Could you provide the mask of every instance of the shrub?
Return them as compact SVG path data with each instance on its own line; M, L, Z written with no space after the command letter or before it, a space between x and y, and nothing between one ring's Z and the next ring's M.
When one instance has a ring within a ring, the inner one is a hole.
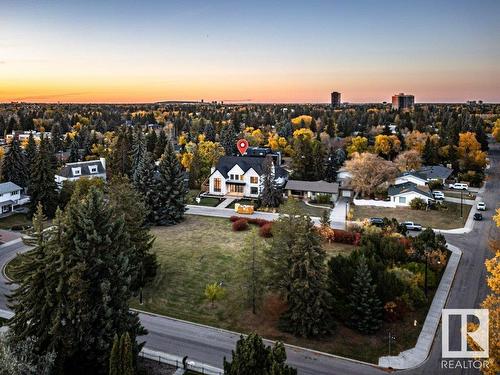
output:
M317 203L322 204L327 204L331 203L331 199L330 195L326 194L318 194L316 198Z
M334 229L334 241L337 242L355 245L359 245L361 238L361 234L347 231L339 229Z
M272 223L270 222L263 225L259 228L259 235L264 238L268 238L272 237Z
M247 219L250 224L254 224L259 226L260 227L264 226L265 225L270 223L270 221L264 219L254 218L251 218Z
M423 199L419 198L415 198L411 200L410 205L411 209L418 210L425 210L427 206L426 202Z
M232 225L232 230L235 231L243 231L248 229L248 223L247 219L241 218L241 219L234 221Z
M428 187L432 190L441 189L443 188L443 184L441 180L432 180L428 182Z

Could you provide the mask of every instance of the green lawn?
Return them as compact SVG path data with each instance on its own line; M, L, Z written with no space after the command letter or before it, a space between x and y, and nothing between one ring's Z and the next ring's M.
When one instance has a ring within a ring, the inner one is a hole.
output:
M314 217L321 217L325 211L329 211L331 210L327 207L323 208L310 206L304 203L303 201L299 200L298 203L299 208L307 215ZM316 206L319 204L313 204Z
M463 204L463 217L460 219L460 204L448 202L446 202L448 210L413 210L409 208L390 208L370 206L352 206L354 216L354 220L361 220L372 217L380 217L395 218L399 221L413 221L420 224L425 227L429 227L437 229L451 229L463 227L467 220L471 206Z
M245 305L236 275L235 260L249 232L232 232L230 220L189 215L183 223L170 227L158 227L151 229L156 236L154 248L161 266L156 279L144 290L144 304L140 305L135 297L131 303L132 307L181 319L245 333L255 331L264 337L285 342L375 363L379 356L387 354L386 334L388 329L394 333L398 340L394 345L393 352L408 349L414 346L425 317L426 308L408 314L404 321L390 324L385 322L383 329L376 335L361 335L340 324L332 336L317 340L297 338L277 329L279 315L285 307L280 299L271 294L266 296L263 306L255 316ZM226 296L212 308L203 295L205 284L223 281ZM347 254L353 250L353 246L343 244L333 243L323 245L329 257L340 253ZM416 327L412 326L415 318L420 324ZM251 230L257 230L256 226L250 225Z
M445 196L450 197L456 198L460 199L461 195L460 192L456 191L452 191L446 190L448 191L444 191ZM462 199L466 200L475 200L476 196L474 193L465 192L463 193L462 194Z
M16 213L9 216L2 218L0 218L0 229L11 229L12 227L21 226L28 226L32 225L31 220L28 219L26 214L20 213Z

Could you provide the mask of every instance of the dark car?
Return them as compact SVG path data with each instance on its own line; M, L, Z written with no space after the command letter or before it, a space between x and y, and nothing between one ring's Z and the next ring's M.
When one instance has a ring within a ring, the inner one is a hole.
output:
M371 219L370 217L370 224L375 226L382 227L384 226L384 220L381 218L376 217L372 217Z
M483 215L480 213L475 213L473 217L473 219L477 221L481 221L483 219Z

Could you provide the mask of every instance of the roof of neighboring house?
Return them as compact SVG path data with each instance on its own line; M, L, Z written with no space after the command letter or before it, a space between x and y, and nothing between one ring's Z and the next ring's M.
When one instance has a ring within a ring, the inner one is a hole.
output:
M421 179L425 181L429 180L438 179L446 179L452 174L453 170L443 166L437 165L435 166L424 166L417 171L404 172L399 176L402 177L410 175Z
M432 198L432 195L427 191L416 185L415 183L411 182L406 182L404 183L390 186L388 189L388 195L390 196L394 196L406 193L413 192L423 195L427 197Z
M453 172L453 170L449 168L440 165L436 165L434 166L423 166L418 172L423 175L425 175L427 179L447 179Z
M263 175L263 164L266 158L262 157L240 156L222 156L219 160L215 168L215 170L219 171L224 177L228 178L228 172L237 164L243 171L245 174L248 170L253 169L259 175ZM284 177L288 174L283 168L275 166L275 178Z
M310 181L292 180L288 180L287 185L286 183L285 189L289 190L306 191L318 193L338 193L339 189L339 183L330 183L322 180L318 181Z
M93 160L89 161L70 163L66 164L61 168L57 174L59 176L68 178L86 176L92 176L98 174L102 174L106 173L105 168L101 160ZM97 173L90 173L89 167L97 165ZM81 174L74 175L72 169L75 168L81 168Z
M16 191L22 190L22 188L16 184L12 182L8 181L9 182L0 183L0 194L8 193Z

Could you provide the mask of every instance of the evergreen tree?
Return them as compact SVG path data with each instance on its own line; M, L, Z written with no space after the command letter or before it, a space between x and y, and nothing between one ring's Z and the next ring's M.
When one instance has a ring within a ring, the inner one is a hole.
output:
M147 210L146 221L149 225L155 223L155 217L154 212L156 201L156 166L151 153L145 152L139 162L133 178L133 185L136 191L142 195Z
M277 207L281 204L282 200L282 193L278 188L275 183L275 179L274 166L272 157L269 154L265 159L263 163L263 171L262 184L261 201L262 205L266 207Z
M317 140L312 141L312 153L311 157L313 162L313 169L310 174L310 180L320 180L324 178L324 165L325 153L323 144Z
M207 122L207 123L204 128L205 139L208 141L215 142L216 138L216 132L214 127L211 122Z
M156 200L153 209L154 210L155 222L158 225L169 225L176 224L183 220L184 213L186 209L186 196L188 191L184 181L185 175L182 169L171 142L169 141L158 166L158 178L156 182L155 189Z
M127 331L120 337L121 364L121 368L120 375L134 375L133 358L132 345L131 341L130 336Z
M109 375L121 375L121 359L120 340L117 334L115 334L113 341L113 343L109 361Z
M57 206L57 188L55 180L55 174L52 161L51 160L51 150L49 146L49 142L43 136L40 143L39 151L36 157L34 165L30 179L29 194L31 198L30 203L30 209L31 213L34 213L39 202L43 207L43 212L49 217L53 217Z
M154 130L150 130L146 136L146 150L151 153L154 153L155 147L156 149L157 137L156 133Z
M72 163L77 162L80 160L79 155L79 147L78 143L75 138L71 143L70 146L70 155L69 153L68 163Z
M329 334L334 326L329 311L328 301L330 297L326 287L326 267L325 263L326 255L320 244L320 240L309 217L294 218L299 221L297 237L290 249L290 267L289 272L290 288L286 296L287 304L287 309L280 318L280 324L283 329L298 336L307 337L314 337Z
M335 151L332 146L330 150L326 159L326 163L324 175L324 180L331 183L331 182L335 182L337 177L337 172L339 167L336 162Z
M134 176L140 161L146 151L146 142L143 131L139 129L133 134L133 141L131 149L131 166L132 176Z
M351 294L349 297L352 314L350 324L359 331L366 334L373 333L380 329L381 321L381 303L376 294L376 285L373 284L372 277L367 264L366 258L362 255L358 261L356 272L352 283Z
M110 171L113 176L122 175L130 175L131 169L131 163L130 154L131 146L129 140L128 134L124 129L120 128L117 132L116 138L115 138L110 157Z
M265 346L261 337L254 333L252 333L246 337L241 336L236 345L236 350L232 350L232 362L227 362L225 356L223 361L224 373L228 375L296 375L297 371L285 364L286 360L286 352L282 343L277 342L273 348Z
M155 145L154 155L156 160L160 158L164 152L168 141L166 134L163 129L160 132Z
M30 183L38 152L37 145L32 132L29 136L28 138L28 142L25 149L26 161L27 169L26 167L27 177L27 189L29 190Z
M425 142L424 147L422 153L422 159L425 165L434 165L438 163L439 159L437 148L434 142L428 137Z
M131 279L131 290L135 292L141 289L146 283L154 278L156 274L157 265L156 256L151 250L154 239L146 225L146 219L148 211L144 202L142 194L135 190L129 181L127 177L114 177L109 184L109 193L108 198L117 218L123 217L125 224L125 228L129 235L131 244L129 260L131 269L130 273Z
M21 149L17 140L13 140L11 143L9 148L2 161L2 165L1 172L3 182L12 182L23 188L27 186L28 182L27 169L27 163L25 155Z
M51 130L51 138L50 138L55 152L63 151L64 148L62 138L62 133L61 128L59 123L54 123Z
M224 126L221 132L220 138L220 142L225 151L225 154L229 156L234 155L236 154L237 150L237 135L234 130L234 127L230 126Z

